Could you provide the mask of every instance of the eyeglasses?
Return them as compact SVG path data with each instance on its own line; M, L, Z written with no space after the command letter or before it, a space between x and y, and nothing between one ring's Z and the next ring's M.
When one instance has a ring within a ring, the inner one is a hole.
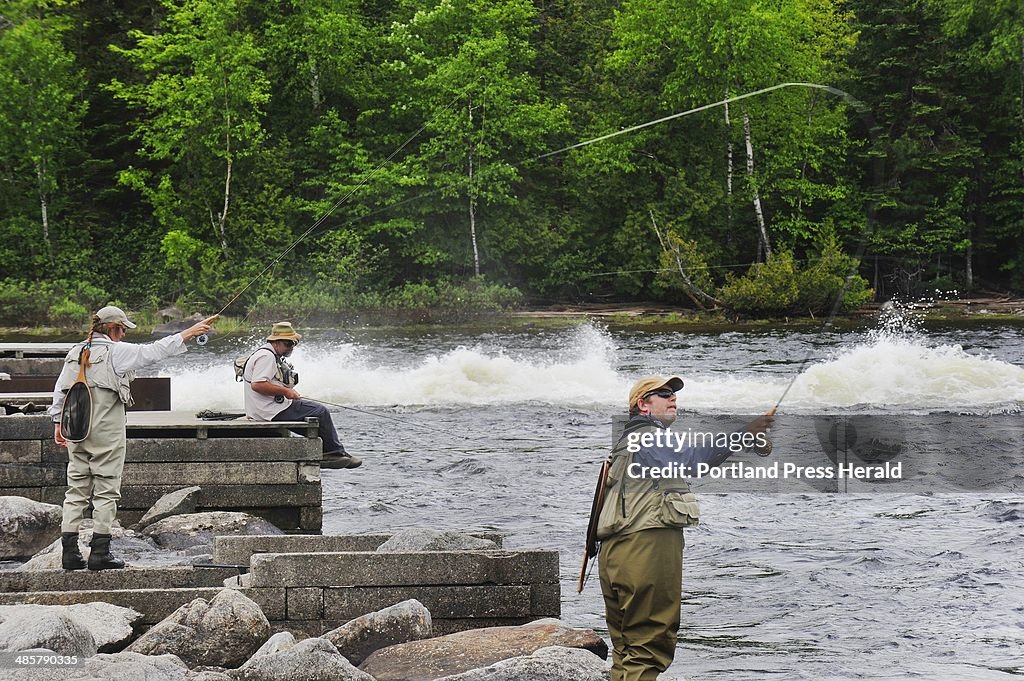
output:
M657 396L663 398L669 398L675 395L675 391L668 388L658 388L658 389L650 391L644 394L642 399L646 400L653 396Z

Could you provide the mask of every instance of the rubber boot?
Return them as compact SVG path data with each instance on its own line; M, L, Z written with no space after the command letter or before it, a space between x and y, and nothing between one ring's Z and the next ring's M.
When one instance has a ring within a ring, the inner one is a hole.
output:
M124 562L110 555L110 550L111 534L98 534L94 533L90 544L91 548L91 552L88 561L88 570L122 569L126 566Z
M66 570L80 570L86 568L86 562L81 553L78 541L80 535L76 532L65 532L61 534L62 552L62 568Z

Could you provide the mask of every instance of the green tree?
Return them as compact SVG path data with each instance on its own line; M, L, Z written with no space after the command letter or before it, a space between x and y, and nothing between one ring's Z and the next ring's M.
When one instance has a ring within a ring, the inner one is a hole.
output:
M72 53L65 48L63 40L72 25L65 11L71 3L60 0L18 0L3 4L0 20L0 196L0 229L3 233L3 274L22 276L51 271L58 252L55 228L68 204L67 173L77 163L82 141L81 122L87 109L83 77ZM32 246L41 238L44 249L38 250Z

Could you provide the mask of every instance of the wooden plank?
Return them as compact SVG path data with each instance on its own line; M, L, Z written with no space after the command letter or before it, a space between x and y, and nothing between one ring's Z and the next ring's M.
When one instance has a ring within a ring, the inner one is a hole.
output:
M34 357L53 357L64 358L76 343L0 343L0 357L11 357L15 358Z
M39 405L50 405L52 402L52 392L14 392L10 393L0 393L0 404L20 406L29 403L33 403Z
M292 430L303 431L307 437L318 437L316 420L295 422L270 422L245 419L225 420L205 420L198 418L193 412L177 411L140 411L127 413L127 427L130 437L146 436L153 431L159 431L163 437L194 437L198 439L209 437L240 437L242 432L254 433L258 436L290 436Z

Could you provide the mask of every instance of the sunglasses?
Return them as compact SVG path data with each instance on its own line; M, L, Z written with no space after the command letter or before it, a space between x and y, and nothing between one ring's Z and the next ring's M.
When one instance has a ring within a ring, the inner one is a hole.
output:
M295 341L287 340L282 340L283 343L285 343L287 347L291 348L295 347L296 343Z
M675 391L668 388L659 388L645 393L642 399L646 400L653 396L657 396L663 398L669 398L675 395Z

